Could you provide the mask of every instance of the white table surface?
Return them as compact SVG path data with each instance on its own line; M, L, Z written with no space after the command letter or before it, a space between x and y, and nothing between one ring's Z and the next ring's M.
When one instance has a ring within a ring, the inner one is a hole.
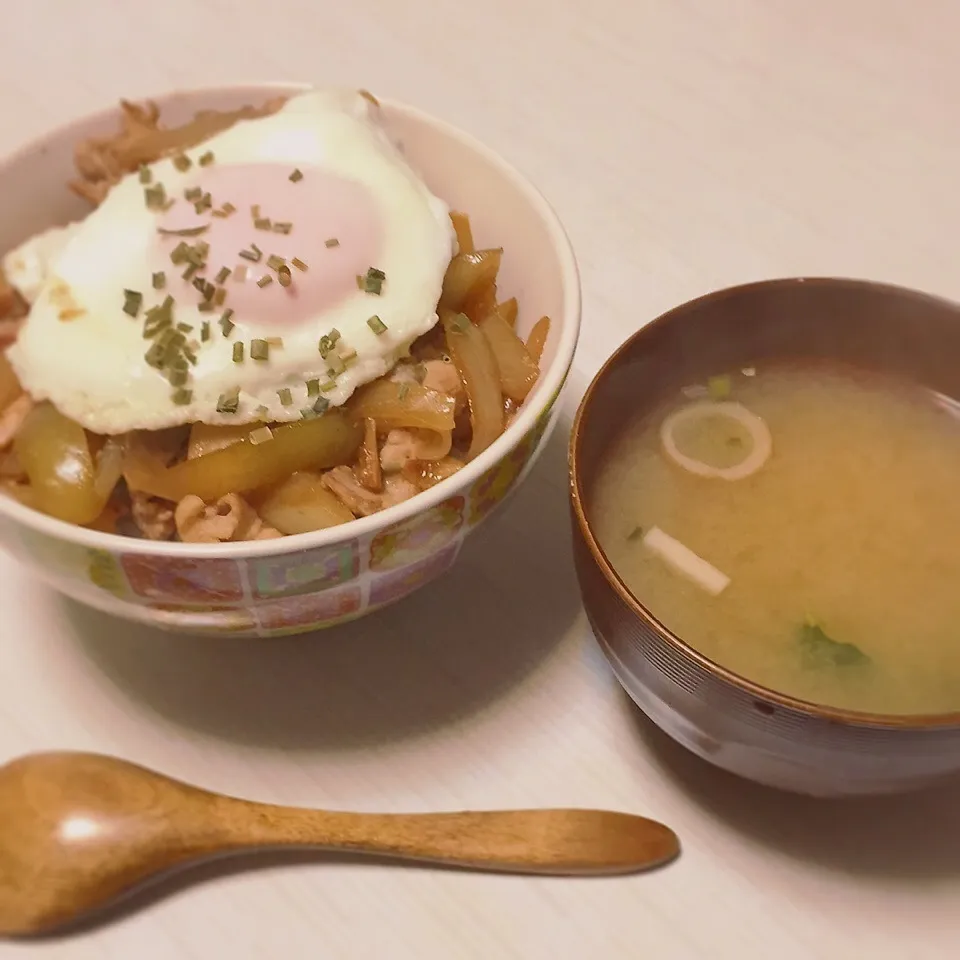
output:
M944 958L956 956L960 937L960 791L909 799L827 804L778 795L719 774L663 740L624 698L594 645L578 602L568 550L563 428L528 483L500 519L474 537L443 587L335 633L266 643L173 638L82 611L0 558L0 758L41 748L81 748L116 753L216 789L277 802L382 810L549 805L611 806L667 819L685 843L682 860L662 872L611 881L534 880L308 861L214 874L75 939L0 945L2 957L140 960L159 958L418 958L620 958ZM953 0L832 0L485 0L466 4L425 0L231 0L32 0L4 4L0 48L0 150L6 151L47 127L108 103L173 87L275 77L352 84L414 103L466 127L525 169L556 205L578 252L584 282L584 334L566 404L567 421L589 377L629 331L672 305L721 285L781 275L834 273L879 278L960 297L959 5Z

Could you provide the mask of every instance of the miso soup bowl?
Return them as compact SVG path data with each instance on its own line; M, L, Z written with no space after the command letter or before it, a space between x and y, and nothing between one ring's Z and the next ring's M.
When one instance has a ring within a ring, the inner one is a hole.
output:
M960 772L960 714L922 716L868 715L804 702L758 685L712 661L660 623L646 604L655 605L656 597L633 596L606 557L591 527L592 498L600 465L622 420L621 411L651 411L685 385L703 381L718 370L757 365L770 360L838 360L865 368L906 376L948 396L960 396L960 306L905 289L844 279L785 279L722 290L679 307L652 321L624 343L602 368L586 392L574 424L570 451L575 563L586 610L596 636L620 682L642 711L668 735L710 763L748 779L794 792L825 796L891 793L923 787Z
M401 505L332 529L266 541L211 545L157 542L121 537L72 526L35 512L0 495L0 543L40 577L79 602L116 615L171 630L244 636L268 636L308 631L364 616L429 584L452 566L466 537L523 482L556 422L556 403L573 359L580 323L580 289L575 259L561 223L545 199L521 174L490 149L448 124L405 105L381 100L386 125L428 185L453 208L469 212L477 244L504 247L501 288L520 302L519 332L524 335L544 313L552 319L538 383L506 433L458 474ZM84 216L89 209L68 192L75 144L88 137L113 133L118 123L117 109L110 109L53 131L0 164L0 185L4 214L0 224L0 250L5 251L43 229ZM201 109L229 109L306 89L300 85L264 84L172 93L154 98L168 124L185 122Z

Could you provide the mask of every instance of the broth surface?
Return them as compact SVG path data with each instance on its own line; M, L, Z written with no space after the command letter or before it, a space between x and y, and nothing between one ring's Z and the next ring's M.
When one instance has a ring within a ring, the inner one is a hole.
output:
M666 416L694 401L681 394L651 417L629 421L606 455L590 506L591 523L606 555L633 594L669 629L714 661L766 687L816 703L875 713L931 713L960 711L960 420L948 402L907 384L836 368L775 367L724 378L724 399L740 403L765 421L772 439L772 454L758 471L739 481L694 475L666 456L659 431ZM724 468L752 443L739 424L709 416L673 435L683 453ZM715 595L668 563L643 538L655 526L729 577L729 584Z

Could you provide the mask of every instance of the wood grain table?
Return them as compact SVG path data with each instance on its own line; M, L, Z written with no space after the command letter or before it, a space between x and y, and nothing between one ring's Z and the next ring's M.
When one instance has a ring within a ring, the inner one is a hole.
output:
M255 871L208 870L197 885L166 887L139 909L72 939L0 945L0 956L79 960L517 958L731 958L919 960L957 956L960 933L960 792L836 805L782 796L734 780L685 755L654 732L622 695L594 644L577 599L568 546L563 428L524 489L497 521L478 533L441 587L335 633L266 643L171 637L107 619L61 600L4 557L0 561L0 757L48 747L110 751L214 788L269 801L371 810L543 805L611 806L669 820L685 841L683 860L663 873L606 881L526 880L308 859L272 862ZM840 274L889 280L960 298L960 56L957 0L832 0L552 0L351 0L163 0L32 0L4 4L0 46L0 150L7 151L48 127L115 100L182 86L277 78L355 85L415 103L470 130L523 168L554 202L577 248L584 281L584 333L565 407L567 422L590 376L622 338L664 309L718 286L781 275Z

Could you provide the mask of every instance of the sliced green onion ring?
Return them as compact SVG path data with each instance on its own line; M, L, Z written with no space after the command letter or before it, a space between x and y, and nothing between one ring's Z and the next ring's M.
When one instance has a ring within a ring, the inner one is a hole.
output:
M660 432L661 441L665 454L678 465L689 472L702 477L724 479L730 481L741 480L758 471L770 457L772 450L772 438L765 421L753 413L740 403L733 401L716 402L702 401L684 406L666 418L661 425ZM678 449L674 436L676 428L682 423L705 417L719 416L727 417L739 423L750 433L753 447L743 461L731 467L717 467L687 456Z

